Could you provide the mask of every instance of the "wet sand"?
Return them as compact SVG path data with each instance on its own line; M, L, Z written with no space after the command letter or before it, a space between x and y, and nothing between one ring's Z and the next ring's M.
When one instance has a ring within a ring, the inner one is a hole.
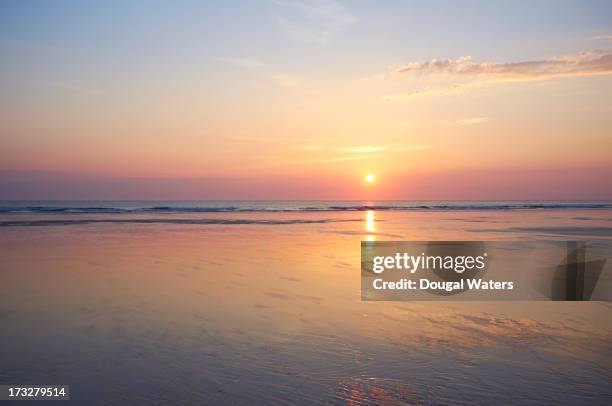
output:
M0 361L0 384L70 384L72 399L81 404L252 404L256 403L441 404L608 404L612 403L612 307L609 303L519 302L361 302L360 297L360 240L480 240L612 238L612 210L556 210L433 212L190 213L122 215L123 220L161 219L165 221L111 222L108 214L57 215L5 214L0 221L26 221L0 228ZM34 221L56 221L48 224L25 224Z

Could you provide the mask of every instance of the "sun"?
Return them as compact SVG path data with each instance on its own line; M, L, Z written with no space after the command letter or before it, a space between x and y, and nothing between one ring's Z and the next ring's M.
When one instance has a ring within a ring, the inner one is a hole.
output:
M374 183L376 179L376 176L374 174L370 173L368 173L365 177L364 179L366 183Z

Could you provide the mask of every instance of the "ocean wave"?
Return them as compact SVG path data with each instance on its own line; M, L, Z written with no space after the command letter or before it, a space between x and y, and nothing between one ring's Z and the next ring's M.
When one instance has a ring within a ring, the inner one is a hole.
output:
M0 227L17 227L40 226L58 226L73 225L96 224L104 223L111 224L165 224L188 225L281 225L304 224L319 224L345 222L360 222L360 219L347 219L343 220L337 219L297 219L285 220L263 219L259 220L247 219L167 219L163 218L143 219L69 219L45 220L0 221Z
M285 206L281 205L264 207L255 205L241 205L201 207L195 206L162 206L140 207L79 207L49 206L10 206L0 207L0 213L30 213L53 214L88 214L171 213L221 213L244 212L325 212L366 211L370 210L381 211L422 211L426 210L439 211L514 210L572 209L612 209L612 202L552 202L468 203L446 203L412 203L387 205L383 204L337 205Z

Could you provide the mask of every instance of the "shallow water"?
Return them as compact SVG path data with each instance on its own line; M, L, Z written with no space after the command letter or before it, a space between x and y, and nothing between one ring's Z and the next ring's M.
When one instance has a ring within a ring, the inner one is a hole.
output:
M608 404L612 403L612 306L605 302L361 302L360 297L360 240L421 240L612 239L612 209L565 208L522 210L398 210L174 212L84 213L5 213L0 216L0 286L0 384L71 384L71 398L81 404L201 404L206 403L489 404Z

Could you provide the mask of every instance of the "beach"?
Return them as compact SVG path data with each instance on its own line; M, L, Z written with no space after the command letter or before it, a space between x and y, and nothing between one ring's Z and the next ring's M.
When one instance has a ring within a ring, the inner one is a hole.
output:
M187 203L18 203L3 202L0 217L0 361L0 383L70 384L71 398L85 404L275 404L505 404L510 397L518 404L609 404L612 400L612 305L603 302L367 302L360 299L360 241L397 240L608 240L612 238L612 206L608 203L559 204L521 203L435 204L368 202L324 202L206 203L196 207Z

